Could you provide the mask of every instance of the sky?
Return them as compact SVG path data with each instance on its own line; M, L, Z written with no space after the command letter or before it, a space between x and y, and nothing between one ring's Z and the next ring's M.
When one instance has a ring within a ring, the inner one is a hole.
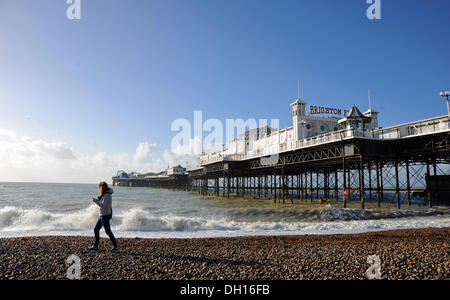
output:
M347 109L355 104L363 111L368 108L367 89L371 90L373 108L380 112L378 125L387 126L447 114L446 104L438 93L450 89L450 0L381 0L381 20L369 20L365 14L370 4L360 0L81 0L81 19L69 20L65 12L70 5L64 0L0 0L0 181L66 182L89 183L110 179L118 169L143 172L156 171L178 164L189 167L198 163L189 146L171 148L171 141L177 132L171 130L172 121L182 118L193 122L194 111L201 111L204 119L279 119L281 127L291 126L291 104L297 95L297 79L301 81L301 98L312 105Z

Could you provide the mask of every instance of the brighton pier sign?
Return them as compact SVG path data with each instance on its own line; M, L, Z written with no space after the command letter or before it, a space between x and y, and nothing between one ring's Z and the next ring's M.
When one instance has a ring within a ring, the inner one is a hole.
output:
M347 115L349 111L340 109L323 107L317 106L312 106L311 104L310 109L310 115L323 114L329 114L343 116L343 115Z

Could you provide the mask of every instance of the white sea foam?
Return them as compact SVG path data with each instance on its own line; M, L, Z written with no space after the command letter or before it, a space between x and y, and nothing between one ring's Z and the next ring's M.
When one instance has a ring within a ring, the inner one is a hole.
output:
M320 212L318 220L312 221L264 221L264 219L250 221L243 221L239 218L233 218L229 216L220 217L212 215L206 216L154 215L147 209L138 207L119 212L113 217L112 226L117 237L140 237L145 238L168 237L208 237L262 235L331 234L355 233L397 229L434 227L441 228L450 226L450 216L446 210L402 211L387 213L350 209L328 209ZM92 235L92 229L98 217L98 209L94 204L83 209L65 213L53 213L38 209L24 209L20 207L10 206L0 208L0 237L39 235ZM253 216L257 213L252 211ZM262 215L267 216L263 211Z
M82 229L90 228L98 217L98 210L93 204L85 209L72 212L67 214L61 213L50 213L37 208L33 209L24 209L20 207L8 206L0 208L0 233L5 230L10 231L14 230L21 231L28 231L36 229L40 231L45 230L56 230L61 229L65 230Z

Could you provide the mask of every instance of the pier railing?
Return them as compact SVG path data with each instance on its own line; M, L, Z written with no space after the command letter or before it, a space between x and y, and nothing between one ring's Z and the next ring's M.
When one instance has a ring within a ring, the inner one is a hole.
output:
M246 152L227 155L226 152L209 154L200 157L200 164L204 165L216 162L230 160L235 161L252 159L300 149L354 138L360 138L384 140L407 138L415 136L431 134L442 132L450 130L449 116L444 117L439 117L416 122L413 122L401 125L373 130L359 130L354 128L341 130L320 135L297 141L289 141L278 144L278 151L269 151L269 148L261 148Z

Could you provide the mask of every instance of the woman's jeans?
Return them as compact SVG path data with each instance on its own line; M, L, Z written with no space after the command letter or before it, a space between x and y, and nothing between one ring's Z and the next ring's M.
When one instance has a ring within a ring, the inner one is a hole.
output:
M100 217L94 229L95 236L94 243L94 248L98 247L99 244L100 230L103 226L105 229L106 234L108 235L111 241L114 248L117 248L117 243L115 238L111 230L110 225L110 221L112 217L112 213L111 215L103 216Z

